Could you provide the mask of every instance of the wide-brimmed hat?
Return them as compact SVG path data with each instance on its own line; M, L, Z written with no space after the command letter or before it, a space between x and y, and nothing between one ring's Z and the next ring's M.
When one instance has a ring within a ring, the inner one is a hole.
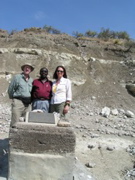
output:
M31 71L35 70L34 69L34 68L31 64L27 63L23 65L22 64L21 68L23 72L25 66L30 66L31 67Z

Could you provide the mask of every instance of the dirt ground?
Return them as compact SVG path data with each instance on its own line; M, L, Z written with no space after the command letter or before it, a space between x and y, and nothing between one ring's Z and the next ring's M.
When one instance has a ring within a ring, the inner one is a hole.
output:
M73 121L76 130L75 131L77 139L76 148L76 155L79 160L85 165L89 163L92 166L88 167L86 166L87 170L91 173L94 178L98 180L120 180L124 179L124 175L126 177L127 172L134 168L134 165L135 157L128 152L127 151L128 147L132 145L135 145L135 142L134 137L131 137L122 135L122 136L115 134L111 134L107 133L107 135L105 132L99 133L95 130L91 128L91 123L92 125L94 124L93 119L93 117L84 121L84 119L78 122ZM76 127L76 124L80 125L80 128ZM131 177L131 178L135 178L135 177ZM89 123L87 122L92 121ZM110 146L110 151L109 149Z
M88 115L86 111L84 112L87 114L80 113L78 112L79 108L73 106L68 116L68 120L70 121L72 128L76 135L76 144L75 155L76 157L86 169L89 174L96 180L131 180L135 179L133 175L127 176L128 172L134 169L135 158L135 154L133 155L130 148L132 145L135 149L135 134L130 132L134 129L133 123L135 125L135 118L128 118L123 120L120 114L118 117L111 115L107 118L97 114L94 110L88 113L92 113ZM1 132L0 135L0 178L4 178L7 176L8 168L8 124L5 132ZM75 101L75 104L83 104L79 101ZM2 122L7 123L8 122Z

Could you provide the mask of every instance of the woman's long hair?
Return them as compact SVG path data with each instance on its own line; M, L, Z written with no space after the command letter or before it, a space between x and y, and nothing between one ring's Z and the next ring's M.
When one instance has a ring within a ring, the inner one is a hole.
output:
M53 78L56 79L58 78L57 73L58 68L62 68L64 72L63 77L66 78L67 78L66 69L62 66L60 65L59 67L58 65L53 75Z

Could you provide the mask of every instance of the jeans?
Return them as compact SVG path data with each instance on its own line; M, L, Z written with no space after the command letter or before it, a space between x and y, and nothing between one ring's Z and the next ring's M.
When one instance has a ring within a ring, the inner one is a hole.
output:
M40 109L41 110L44 112L49 112L50 104L50 100L34 100L32 103L32 110Z

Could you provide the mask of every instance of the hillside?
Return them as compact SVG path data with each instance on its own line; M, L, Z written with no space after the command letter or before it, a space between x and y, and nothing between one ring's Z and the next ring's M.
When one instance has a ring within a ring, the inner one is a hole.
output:
M135 81L135 48L124 44L127 43L120 39L118 44L115 40L102 41L104 40L93 38L75 38L65 34L53 35L55 34L46 34L43 30L31 31L25 31L19 32L9 35L4 31L0 30L0 83L2 85L0 89L0 104L7 104L10 108L10 102L7 95L7 90L10 79L7 78L21 71L20 66L26 62L28 62L34 65L36 69L32 73L32 77L35 78L38 76L40 67L47 67L49 70L49 76L52 80L52 75L57 65L64 65L66 68L68 77L72 82L73 100L70 112L69 119L75 132L77 137L76 154L77 158L81 161L83 165L91 161L97 164L91 168L87 168L88 172L97 180L119 180L127 178L126 174L129 170L134 168L135 156L130 156L126 149L135 144L134 140L135 134L135 117L130 118L125 114L128 110L135 113L135 97L129 94L125 86L127 83ZM101 110L106 106L112 110L117 109L119 113L114 115L113 113L106 117L101 116ZM3 116L0 120L2 128L5 121ZM110 151L106 151L106 146L113 147ZM8 135L3 131L2 138ZM8 114L8 118L10 122L9 112Z

